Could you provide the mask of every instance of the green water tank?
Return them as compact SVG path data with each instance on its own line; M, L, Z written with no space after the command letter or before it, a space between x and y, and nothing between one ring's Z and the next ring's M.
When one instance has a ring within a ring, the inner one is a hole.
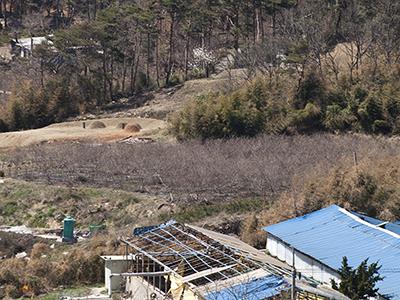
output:
M68 241L74 241L74 226L76 221L72 217L68 216L63 220L63 240Z

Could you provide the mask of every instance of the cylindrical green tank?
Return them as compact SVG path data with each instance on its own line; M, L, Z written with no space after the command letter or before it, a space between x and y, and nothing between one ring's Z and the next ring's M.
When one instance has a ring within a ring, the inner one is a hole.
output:
M74 242L74 227L76 220L69 216L63 220L63 240L72 242L73 240Z

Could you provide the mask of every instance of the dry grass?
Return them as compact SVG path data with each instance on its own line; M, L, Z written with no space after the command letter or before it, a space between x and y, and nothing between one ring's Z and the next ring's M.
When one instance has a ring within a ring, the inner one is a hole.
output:
M115 141L129 136L129 134L117 128L117 124L122 123L138 123L143 129L140 134L143 136L157 137L160 131L165 130L167 126L166 122L154 119L136 118L111 118L109 119L99 119L98 121L103 123L106 127L101 130L89 130L88 128L84 129L81 121L67 122L54 124L44 128L17 132L0 133L0 149L10 149L43 143L66 142L64 141L75 142L89 141L102 142L115 142ZM89 120L86 124L90 126Z
M272 206L261 214L261 222L265 225L273 224L280 221L305 214L333 204L336 204L348 209L364 213L367 215L387 221L395 221L400 219L400 162L400 154L392 156L387 153L382 153L374 159L364 159L357 165L349 163L340 165L333 168L323 176L309 176L307 180L294 191L287 191L281 194Z
M0 261L0 298L18 298L22 296L28 297L32 297L48 291L58 286L68 287L68 286L88 284L97 284L103 282L104 278L104 264L99 255L111 254L122 254L123 250L120 246L115 236L96 236L88 242L72 246L58 246L54 249L40 245L34 247L35 252L31 254L31 260L16 259L14 258Z
M146 103L146 105L133 110L136 115L160 119L167 119L170 114L179 110L189 101L195 98L206 94L218 92L221 93L225 93L233 91L245 83L247 79L246 69L231 69L233 70L221 72L220 74L207 78L186 81L182 86L174 88L169 91L168 89L158 93L153 94L154 98Z

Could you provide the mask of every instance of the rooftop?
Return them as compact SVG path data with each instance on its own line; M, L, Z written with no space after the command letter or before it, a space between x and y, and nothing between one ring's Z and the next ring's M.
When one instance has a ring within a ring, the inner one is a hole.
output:
M161 225L136 229L133 236L123 240L126 244L159 264L165 271L169 271L179 277L183 283L188 284L192 290L204 296L205 299L231 299L225 297L226 292L235 290L236 297L240 294L241 298L246 298L254 291L260 291L260 297L252 298L256 300L265 295L272 296L280 294L284 290L288 290L291 286L268 265L248 258L240 252L225 246L206 235L188 226L171 221Z
M357 266L368 257L369 262L377 262L382 266L380 273L386 278L377 284L382 295L388 295L395 299L400 299L400 236L393 227L399 226L394 223L388 227L383 222L373 218L364 217L359 214L348 211L335 205L333 205L318 211L263 228L268 232L301 252L310 256L335 270L340 268L343 256L347 256L350 265Z

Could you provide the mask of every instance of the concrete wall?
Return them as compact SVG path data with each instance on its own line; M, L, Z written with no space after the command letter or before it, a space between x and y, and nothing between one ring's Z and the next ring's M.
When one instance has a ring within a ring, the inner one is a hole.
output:
M129 296L128 300L129 299L136 300L145 300L150 299L159 300L164 299L164 297L160 291L141 277L131 276L126 278L126 291Z
M114 291L118 291L120 290L123 283L124 279L123 277L117 276L110 277L111 274L122 273L127 271L127 260L118 259L114 258L109 259L105 260L105 287L107 288L109 295Z
M297 251L295 251L295 268L304 275L311 277L321 282L330 284L331 278L339 282L339 275L335 272L326 266L322 264L316 260ZM267 240L267 249L271 255L286 263L290 266L292 266L293 259L292 248L273 236L268 235Z

